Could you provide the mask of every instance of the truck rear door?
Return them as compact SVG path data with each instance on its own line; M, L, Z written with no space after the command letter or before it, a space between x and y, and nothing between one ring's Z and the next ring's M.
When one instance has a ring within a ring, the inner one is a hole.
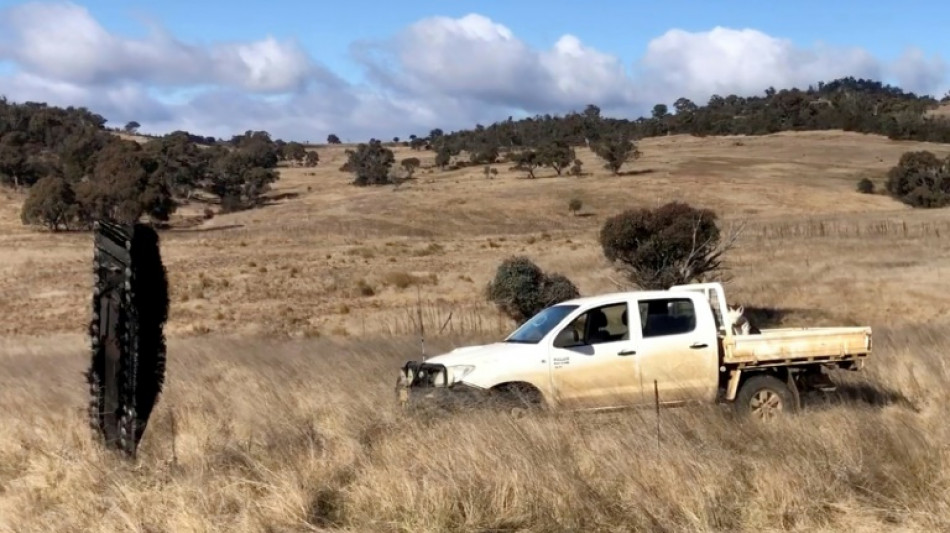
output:
M637 303L637 313L640 327L634 332L638 338L636 353L641 402L650 403L654 402L654 381L656 381L660 403L676 403L690 401L715 401L718 387L718 342L716 321L703 295L685 292L680 295L674 294L640 298Z

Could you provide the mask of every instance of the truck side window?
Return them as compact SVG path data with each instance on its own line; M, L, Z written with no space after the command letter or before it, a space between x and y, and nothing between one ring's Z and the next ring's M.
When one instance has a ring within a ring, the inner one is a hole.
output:
M627 321L628 312L626 303L618 303L594 308L576 318L566 329L576 331L576 338L581 339L576 345L591 345L625 340L629 340L629 329ZM562 333L559 338L566 334Z
M589 311L587 339L589 344L595 344L620 341L629 339L629 330L627 322L627 303L620 303L599 307Z
M696 318L695 309L691 300L687 298L665 298L639 301L642 334L643 338L689 333L696 329Z

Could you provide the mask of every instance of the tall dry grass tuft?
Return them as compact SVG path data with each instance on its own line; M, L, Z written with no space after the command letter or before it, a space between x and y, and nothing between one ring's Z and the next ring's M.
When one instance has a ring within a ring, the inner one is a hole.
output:
M317 340L267 341L209 337L171 342L168 382L134 465L103 451L92 442L83 411L85 393L80 373L86 364L81 344L5 342L0 357L0 531L310 531L339 529L359 531L509 531L596 530L672 531L899 530L934 531L950 529L950 424L945 409L950 397L950 370L940 349L950 343L948 330L935 325L876 330L876 352L865 374L840 376L841 392L824 400L813 400L805 413L770 426L736 420L725 407L707 406L662 410L659 443L652 409L601 413L546 413L521 419L483 412L409 419L394 406L394 371L402 361L419 353L418 339L381 337L362 342ZM430 355L453 346L447 338L427 344Z

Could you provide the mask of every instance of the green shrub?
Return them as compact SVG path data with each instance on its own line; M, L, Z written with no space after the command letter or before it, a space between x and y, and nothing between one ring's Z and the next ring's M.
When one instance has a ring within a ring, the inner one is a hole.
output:
M722 255L733 243L736 235L731 235L724 244L716 222L717 216L712 210L695 208L685 203L671 202L652 210L645 208L627 210L606 220L600 232L600 241L605 257L623 270L632 283L644 289L665 289L672 285L690 283L720 271Z
M43 177L31 188L21 211L21 219L23 223L43 225L53 231L57 231L64 228L68 229L71 221L79 211L75 193L67 181L59 177Z
M582 207L582 200L578 198L573 198L569 201L568 206L569 209L575 216Z
M894 198L914 207L929 208L937 208L950 205L950 155L942 160L929 151L913 151L903 153L897 165L889 170L886 185L887 192Z
M548 275L527 257L518 256L506 259L498 266L495 277L486 288L486 297L508 316L520 324L546 307L580 296L576 287L567 277L557 273Z

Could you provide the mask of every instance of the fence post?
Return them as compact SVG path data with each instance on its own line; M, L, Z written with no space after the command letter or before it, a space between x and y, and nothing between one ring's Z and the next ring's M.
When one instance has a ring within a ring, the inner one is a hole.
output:
M660 441L660 408L659 404L658 381L654 380L655 403L656 415L656 422L657 440L658 452L661 448Z

